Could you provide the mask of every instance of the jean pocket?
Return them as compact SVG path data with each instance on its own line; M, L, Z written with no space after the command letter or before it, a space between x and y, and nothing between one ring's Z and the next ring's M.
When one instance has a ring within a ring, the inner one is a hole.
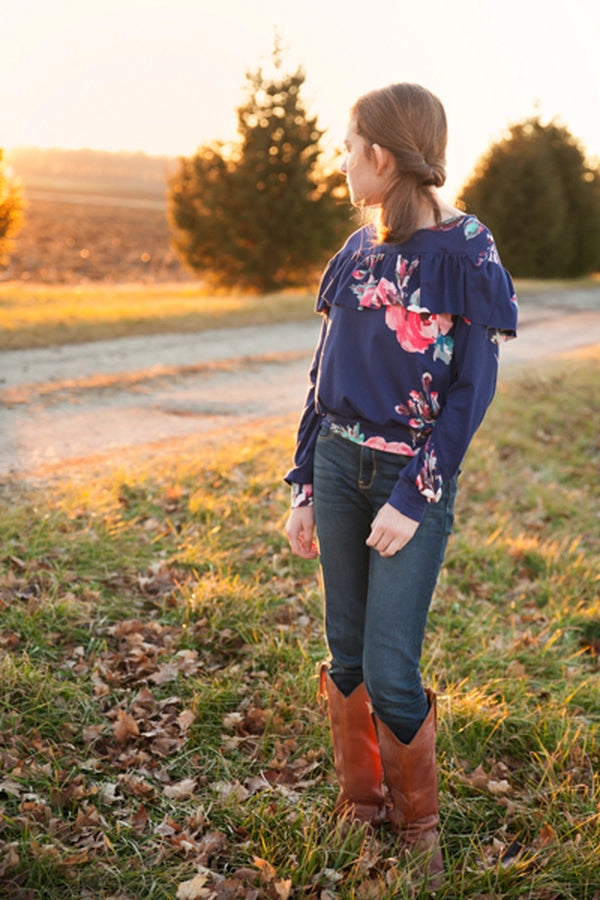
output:
M330 427L329 423L323 423L320 427L317 438L317 440L322 442L330 440L334 438L335 436Z

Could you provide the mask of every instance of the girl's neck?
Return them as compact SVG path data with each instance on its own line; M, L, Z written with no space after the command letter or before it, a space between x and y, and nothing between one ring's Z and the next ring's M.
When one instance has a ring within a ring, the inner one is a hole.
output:
M436 202L439 209L441 220L443 222L461 215L460 211L449 204L442 199L435 188L431 188L431 192ZM421 211L421 215L419 219L419 228L431 228L438 224L432 207L428 203L423 205Z

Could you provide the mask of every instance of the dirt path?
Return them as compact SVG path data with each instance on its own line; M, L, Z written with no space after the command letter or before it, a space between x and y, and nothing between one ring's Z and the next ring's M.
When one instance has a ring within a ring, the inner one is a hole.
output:
M36 480L91 460L113 464L168 447L174 441L191 440L197 445L217 433L233 441L242 439L246 430L265 420L288 417L292 423L297 417L305 394L308 367L320 324L316 317L308 322L180 335L125 339L39 350L6 352L0 356L0 479L21 478ZM536 362L589 346L600 345L600 290L586 291L584 299L572 295L570 315L564 319L565 298L544 303L544 297L528 297L522 307L519 339L502 346L501 378Z

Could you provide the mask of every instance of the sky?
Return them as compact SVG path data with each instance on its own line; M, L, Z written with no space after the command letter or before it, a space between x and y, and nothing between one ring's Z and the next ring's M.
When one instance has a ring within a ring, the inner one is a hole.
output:
M364 92L397 81L417 81L439 95L449 119L448 192L452 195L470 175L478 159L509 125L538 112L545 121L555 117L577 137L590 157L600 157L600 4L595 0L550 0L546 5L532 0L373 0L146 0L3 0L2 17L0 147L31 146L140 151L160 155L191 155L199 145L215 140L236 138L236 108L243 100L246 71L268 65L276 31L283 46L286 72L302 66L306 74L304 100L310 113L316 114L330 146L341 146L351 105Z

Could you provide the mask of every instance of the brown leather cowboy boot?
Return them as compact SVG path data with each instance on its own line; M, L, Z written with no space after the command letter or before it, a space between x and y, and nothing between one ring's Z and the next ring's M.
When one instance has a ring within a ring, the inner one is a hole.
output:
M339 690L323 664L320 674L320 695L326 695L334 754L335 767L340 789L335 808L336 814L348 821L378 825L387 820L387 813L382 782L383 776L380 753L372 717L369 699L364 684L360 685L347 697Z
M417 733L409 744L403 744L381 720L374 716L386 784L390 792L394 808L390 816L391 826L399 831L400 847L409 857L414 858L416 873L424 878L430 890L437 890L442 886L444 866L438 831L439 813L435 751L436 729L436 699L434 693L428 689L429 713Z

